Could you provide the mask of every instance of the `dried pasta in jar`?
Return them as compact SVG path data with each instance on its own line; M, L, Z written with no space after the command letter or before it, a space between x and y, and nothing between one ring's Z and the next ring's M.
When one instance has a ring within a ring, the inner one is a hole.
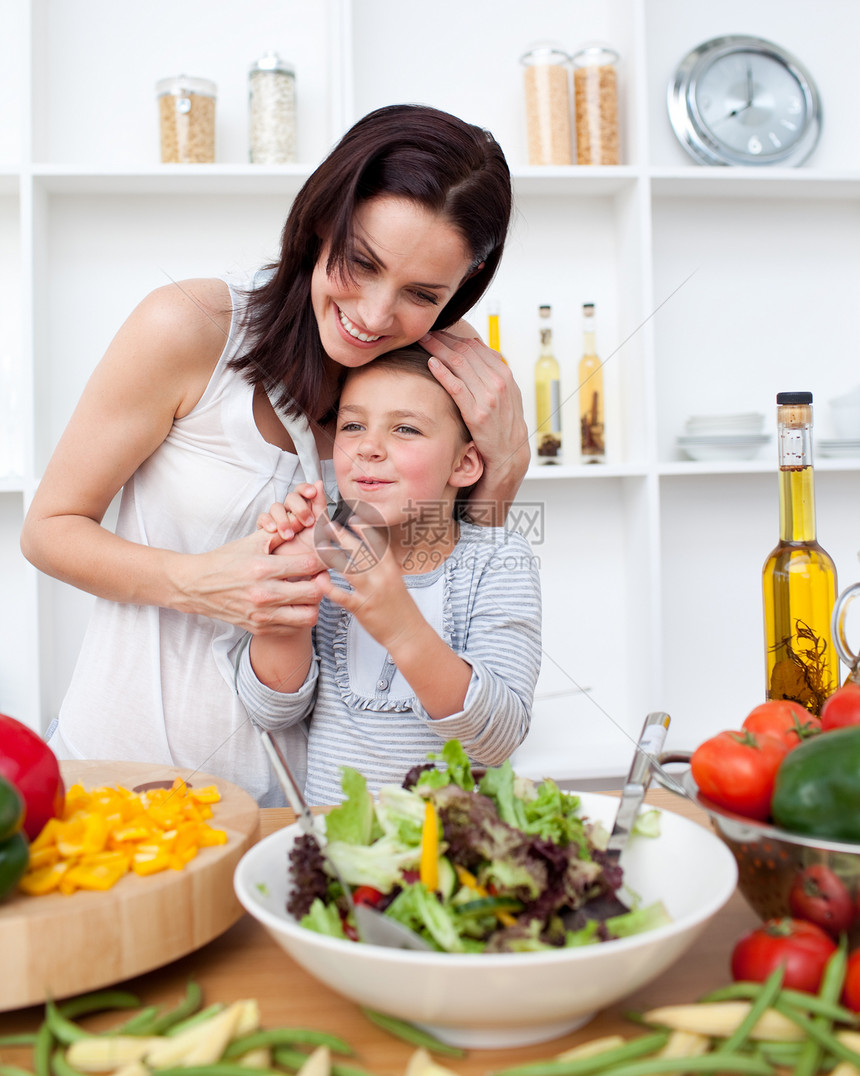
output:
M601 46L591 46L576 53L573 58L574 70L574 103L577 165L616 165L620 163L617 75L618 53Z
M159 112L161 159L162 163L213 163L215 159L215 119L216 85L209 80L181 75L174 78L161 79L156 85Z
M529 165L568 165L573 163L571 125L569 74L570 55L552 46L539 46L520 57L524 67L524 82Z

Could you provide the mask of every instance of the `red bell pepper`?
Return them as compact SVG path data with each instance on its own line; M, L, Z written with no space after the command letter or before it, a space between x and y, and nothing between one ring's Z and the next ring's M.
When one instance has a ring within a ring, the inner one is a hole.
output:
M34 840L49 819L61 814L65 796L65 790L57 758L41 737L22 722L0 713L0 774L13 784L23 796L26 809L23 830L29 841Z

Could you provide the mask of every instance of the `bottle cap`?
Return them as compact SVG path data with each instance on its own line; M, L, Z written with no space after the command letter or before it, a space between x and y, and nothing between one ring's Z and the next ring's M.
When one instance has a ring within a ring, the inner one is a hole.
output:
M813 403L813 395L809 392L785 392L777 394L776 401L778 405L808 405Z

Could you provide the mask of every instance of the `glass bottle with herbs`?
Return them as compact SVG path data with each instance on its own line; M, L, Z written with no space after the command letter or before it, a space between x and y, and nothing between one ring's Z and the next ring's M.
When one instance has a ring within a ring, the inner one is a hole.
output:
M839 686L840 666L831 635L831 619L837 592L837 574L833 560L817 541L812 446L812 395L809 391L777 394L779 470L779 541L762 566L765 643L766 686L768 699L792 699L817 715L827 697Z

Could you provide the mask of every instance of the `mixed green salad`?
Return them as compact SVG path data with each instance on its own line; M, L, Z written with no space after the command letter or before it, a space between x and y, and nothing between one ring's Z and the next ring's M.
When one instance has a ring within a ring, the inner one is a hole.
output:
M623 887L623 871L606 851L609 834L603 823L582 816L580 798L547 779L538 784L515 775L510 762L484 771L477 781L461 743L452 739L424 765L411 769L402 786L384 786L374 801L360 772L344 767L342 785L346 799L325 816L326 853L350 888L354 903L368 902L416 931L440 951L456 953L529 951L592 944L645 931L670 921L661 903L644 906ZM359 939L340 885L326 871L326 862L315 840L302 834L289 853L290 892L286 909L306 928L340 938ZM658 811L641 813L635 832L654 837L660 829Z

